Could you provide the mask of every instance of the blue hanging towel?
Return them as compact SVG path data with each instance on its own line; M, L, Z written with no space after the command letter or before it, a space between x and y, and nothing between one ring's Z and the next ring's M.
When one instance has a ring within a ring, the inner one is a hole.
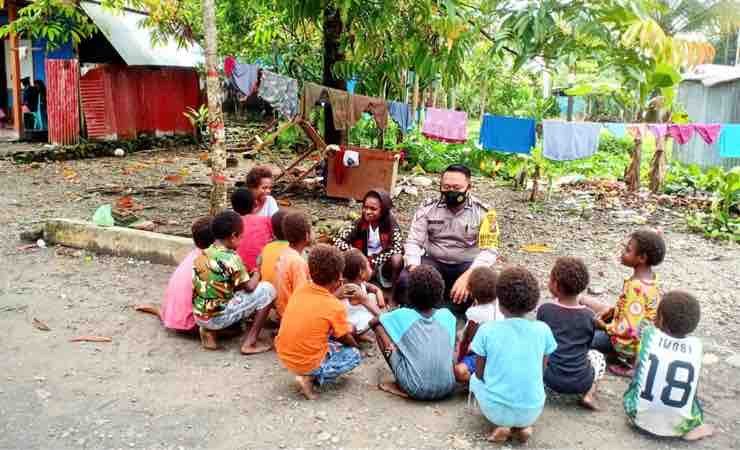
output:
M413 127L414 121L412 116L410 107L408 104L394 101L387 102L390 117L398 124L402 132L405 133L409 131Z
M597 151L599 142L599 136L602 126L600 123L585 122L570 122L547 120L543 122L543 156L549 159L558 161L573 160L590 157Z
M532 119L508 117L485 114L481 125L479 142L484 149L515 153L530 153L535 144L535 121Z
M610 134L611 134L617 138L621 138L625 136L627 132L626 128L626 124L622 123L606 123L605 125Z
M740 124L723 124L720 135L719 140L720 157L725 158L740 158Z

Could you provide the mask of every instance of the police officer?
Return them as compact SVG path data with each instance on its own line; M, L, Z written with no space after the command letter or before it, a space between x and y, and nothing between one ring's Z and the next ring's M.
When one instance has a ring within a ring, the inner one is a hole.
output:
M398 286L395 292L400 303L405 301L408 273L413 271L419 264L427 264L436 267L444 278L446 286L445 300L454 312L461 313L470 305L468 279L473 268L481 266L493 266L497 260L498 252L499 231L496 219L496 212L470 194L471 180L471 172L465 165L454 164L446 168L441 178L440 197L426 200L415 213L405 245L405 269L398 281Z

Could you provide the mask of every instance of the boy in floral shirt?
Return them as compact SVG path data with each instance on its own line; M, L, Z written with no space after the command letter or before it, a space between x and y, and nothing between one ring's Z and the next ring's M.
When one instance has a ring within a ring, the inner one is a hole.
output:
M205 349L213 350L218 349L215 332L222 330L247 318L256 312L254 323L246 335L241 348L242 354L251 354L265 352L271 348L270 344L258 341L259 334L267 318L275 298L275 289L268 283L260 281L259 271L249 275L236 251L242 238L243 224L240 216L232 211L224 211L214 218L211 227L215 242L194 260L193 289L193 312L195 320L198 325L202 344Z

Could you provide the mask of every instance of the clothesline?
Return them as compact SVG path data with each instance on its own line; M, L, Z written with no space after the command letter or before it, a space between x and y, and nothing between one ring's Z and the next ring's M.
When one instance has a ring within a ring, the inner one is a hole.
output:
M643 137L648 131L658 139L663 140L669 137L681 145L687 144L696 134L708 145L718 144L721 157L740 157L740 124L707 124L703 123L683 124L642 124L587 122L569 122L554 120L544 120L542 124L543 128L543 156L549 159L563 161L589 157L597 151L602 129L606 128L609 132L617 137L623 137L629 133L633 137ZM530 153L536 144L535 127L535 119L507 117L485 114L481 125L479 142L484 149L513 153Z
M275 73L254 64L240 64L231 56L224 61L224 70L235 86L248 97L257 89L257 95L268 103L283 116L291 120L300 114L307 121L316 103L331 104L335 129L348 131L366 112L370 113L379 129L386 129L388 116L397 123L404 133L413 127L415 121L408 104L355 94L309 82L304 83L299 97L298 80ZM630 133L633 137L645 135L647 129L660 140L670 137L680 144L687 144L696 134L709 145L718 142L720 156L725 158L740 157L740 124L643 124L576 122L543 120L543 157L554 160L571 160L589 157L597 151L603 127L618 138ZM485 114L481 124L479 143L486 149L517 153L530 153L536 143L535 120L530 118L507 117ZM421 131L427 138L449 143L463 143L467 141L467 112L427 107Z

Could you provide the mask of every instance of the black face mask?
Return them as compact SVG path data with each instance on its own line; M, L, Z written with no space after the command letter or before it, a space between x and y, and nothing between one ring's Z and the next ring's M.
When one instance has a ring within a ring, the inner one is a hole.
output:
M463 192L453 191L442 191L441 194L444 201L447 207L451 208L455 208L465 203L467 196L467 191Z

